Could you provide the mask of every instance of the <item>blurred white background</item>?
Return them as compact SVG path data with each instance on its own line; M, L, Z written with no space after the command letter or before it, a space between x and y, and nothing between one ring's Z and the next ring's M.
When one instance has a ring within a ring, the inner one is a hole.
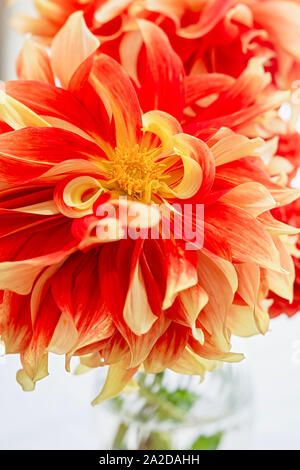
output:
M101 441L101 433L107 433L110 425L108 416L102 408L95 409L91 407L90 402L98 392L99 386L98 372L94 371L82 376L74 376L64 371L64 360L60 357L52 357L50 363L50 376L37 385L37 391L24 394L15 380L15 373L20 367L18 357L4 357L0 362L0 449L98 449ZM291 320L283 316L272 322L270 332L264 337L257 337L249 339L234 339L234 350L244 352L252 378L255 400L255 415L252 441L248 448L255 449L300 449L300 314ZM22 38L9 28L8 13L3 9L5 0L0 0L0 80L15 79L14 64L17 53L22 43ZM13 7L29 11L29 1L23 1Z

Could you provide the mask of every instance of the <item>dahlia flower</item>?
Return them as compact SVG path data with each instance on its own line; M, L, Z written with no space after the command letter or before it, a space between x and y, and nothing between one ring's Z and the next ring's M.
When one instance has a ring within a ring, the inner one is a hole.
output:
M196 73L192 75L186 75L181 59L174 51L166 34L155 24L146 20L139 20L138 24L144 41L145 51L134 64L127 63L125 68L134 81L141 108L145 112L157 109L170 113L178 119L186 132L195 136L201 136L205 129L217 130L221 127L225 126L248 136L266 135L265 127L268 127L268 138L274 137L274 132L270 131L270 120L281 104L289 99L288 92L278 90L273 88L271 74L265 70L265 58L252 58L243 72L237 79L224 74L214 73ZM82 51L74 51L72 43L77 36L84 34L87 41L85 56L89 56L99 50L99 40L87 30L82 12L76 12L69 17L64 26L55 37L52 43L50 59L47 50L35 41L28 38L18 60L17 68L19 79L34 80L53 84L56 77L64 88L68 87L69 80L82 57ZM129 44L126 50L126 58L136 60ZM177 90L176 100L174 100L174 86Z
M146 19L160 26L167 34L175 51L179 54L188 73L210 72L227 74L236 77L243 71L252 57L267 57L269 61L269 69L280 87L288 87L297 76L299 69L300 51L300 6L298 0L174 0L50 0L46 2L39 0L34 0L38 15L35 19L20 14L14 19L15 27L24 32L29 32L49 44L71 14L82 9L89 28L101 41L104 52L110 53L116 58L132 68L134 61L134 56L139 54L142 42L139 20ZM125 52L130 47L130 58Z
M148 22L154 49L149 60L153 99L148 85L137 90L126 72L111 56L98 52L99 41L86 27L81 14L75 13L53 42L51 59L41 46L29 44L34 52L33 73L44 81L21 80L4 83L0 94L0 247L0 296L1 300L0 333L7 352L20 354L23 368L16 377L25 390L32 390L36 382L48 374L48 353L65 354L67 370L72 356L82 356L82 363L90 367L109 366L107 380L95 404L119 394L141 366L149 373L157 373L168 368L184 374L203 374L223 361L239 361L243 355L231 352L230 338L232 333L244 336L267 332L269 319L265 301L270 291L291 301L295 274L292 259L288 252L286 240L298 234L298 230L274 219L271 209L291 203L300 193L271 179L265 160L270 151L270 143L260 138L250 139L221 124L220 113L233 100L232 118L224 121L234 128L258 114L245 90L245 114L236 111L233 96L244 97L234 81L235 93L225 92L215 110L215 120L210 113L195 135L183 131L183 111L173 103L190 104L182 63L177 55L165 50L167 62L162 60L162 38L160 29ZM196 240L179 233L175 219L192 227ZM274 95L260 106L259 113L278 105L283 96ZM163 222L167 215L171 221L169 233L165 234ZM136 228L136 238L125 236L131 227ZM19 64L25 70L28 58L26 53ZM220 91L217 84L203 98ZM204 209L204 218L196 212L199 205ZM135 210L142 216L135 226ZM154 228L157 236L152 238L148 232Z

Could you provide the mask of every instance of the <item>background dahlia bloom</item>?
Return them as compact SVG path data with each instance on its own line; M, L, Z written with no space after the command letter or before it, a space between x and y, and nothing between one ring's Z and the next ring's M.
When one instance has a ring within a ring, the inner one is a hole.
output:
M295 273L294 296L292 304L286 301L275 294L271 294L270 298L274 301L270 307L269 312L271 317L275 317L284 313L289 316L292 316L298 312L299 312L300 298L300 264L299 259L300 241L299 236L294 236L297 238L292 243L290 252L294 255L293 259L295 266ZM274 211L276 218L284 223L297 227L299 227L300 217L300 206L299 199L289 205L275 210Z
M237 1L233 0L193 1L113 1L50 1L46 2L35 1L39 16L34 19L18 17L17 22L20 28L35 35L35 39L47 39L46 44L52 44L54 50L67 50L71 46L65 40L65 24L72 23L75 30L82 14L90 30L99 38L98 49L115 58L127 71L135 83L140 103L144 112L155 108L172 113L180 122L186 132L200 137L202 130L213 126L227 126L249 137L261 136L265 138L279 137L279 154L292 159L295 164L299 162L298 135L287 131L283 122L278 123L278 115L274 113L280 103L289 99L278 92L278 87L285 89L295 86L298 74L300 42L299 31L300 4L295 1L251 0ZM27 40L17 64L18 78L54 82L53 71L57 76L56 63L51 67L46 50L35 42ZM181 83L181 91L176 102L172 101L172 82L182 76L178 72L180 66L174 57L180 57L186 77ZM159 85L162 75L167 86L164 94L156 95L151 91ZM67 70L72 60L70 52L64 58ZM59 76L61 83L65 87L65 76ZM164 61L164 67L157 68L156 63ZM42 69L32 65L44 63ZM59 54L54 54L59 62Z
M134 56L139 54L143 39L140 33L139 19L146 19L160 26L167 34L174 49L180 56L188 73L210 72L224 73L237 77L245 68L250 58L263 56L269 58L269 68L280 87L288 87L293 79L297 78L299 67L300 34L299 29L300 6L297 0L214 0L210 1L182 0L175 1L165 0L50 0L46 2L34 0L38 14L37 18L30 18L20 15L15 18L14 23L19 30L31 33L49 44L71 14L79 10L83 11L88 27L101 41L104 52L110 53L125 66L133 66ZM129 46L130 54L125 53Z
M272 75L265 70L265 58L253 58L240 76L236 79L227 75L210 73L197 73L190 76L186 75L181 59L174 51L166 34L155 24L145 20L138 20L139 30L143 37L144 45L143 53L135 63L134 51L129 43L125 51L129 60L133 59L134 64L126 64L126 69L134 82L136 91L143 112L158 109L172 114L183 126L184 131L195 136L202 136L207 128L215 132L221 127L225 126L250 137L259 135L270 138L277 134L277 128L272 130L271 124L277 115L277 111L280 105L289 99L288 92L279 91L272 86ZM35 80L55 84L55 76L64 88L73 87L69 82L74 72L84 58L88 62L99 47L99 40L87 30L82 12L76 12L69 18L64 26L55 37L52 44L50 58L47 50L34 40L27 40L18 60L17 68L19 77L26 80ZM75 39L83 35L87 39L85 55L80 51L74 51L73 43ZM174 101L174 86L178 92ZM85 64L86 70L89 64Z
M207 129L202 130L201 139L184 132L172 108L142 112L139 98L144 90L136 91L128 75L116 61L104 54L96 54L99 42L87 29L81 15L75 14L76 27L69 21L62 33L60 47L53 46L51 61L37 48L34 71L43 72L49 82L18 81L5 83L0 94L0 160L0 267L1 311L0 332L8 353L20 353L23 368L18 374L18 380L26 391L33 389L36 381L47 375L47 353L65 354L67 370L72 355L83 356L83 363L91 367L110 365L106 383L95 403L117 395L131 379L141 365L151 374L169 368L181 373L202 375L222 361L238 361L243 355L231 353L230 337L232 333L246 336L267 331L269 319L265 303L269 290L292 301L295 272L285 239L299 233L296 229L276 220L271 213L272 208L291 203L300 193L272 181L262 157L269 152L270 145L259 138L251 139L220 126L218 119ZM116 236L114 240L108 239L103 231L103 212L109 202L117 208L116 215L107 220L112 227L122 227L119 196L127 196L126 210L138 205L147 222L152 202L166 206L172 215L172 204L203 204L205 212L205 222L193 212L188 216L195 231L204 234L204 244L187 251L185 240L175 237L174 224L168 238L131 240ZM170 103L186 99L183 66L176 55L170 55L168 66L173 75ZM157 61L158 78L154 83L153 93L157 102L163 102L169 81L164 62ZM64 88L53 85L53 70ZM153 56L152 71L157 57Z

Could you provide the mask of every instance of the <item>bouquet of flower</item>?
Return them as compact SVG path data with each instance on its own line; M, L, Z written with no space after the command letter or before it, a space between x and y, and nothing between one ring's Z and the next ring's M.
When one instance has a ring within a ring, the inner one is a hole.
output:
M243 360L243 354L231 351L231 335L248 336L267 333L270 318L282 313L293 314L299 310L299 190L292 187L300 161L299 109L300 35L300 2L293 0L35 0L37 15L31 18L21 15L13 19L15 27L29 34L17 61L18 80L0 84L0 334L8 354L19 354L23 365L16 378L25 390L33 390L37 381L48 375L48 353L65 354L67 371L73 356L80 356L82 368L109 367L106 381L94 404L119 395L141 368L145 374L158 374L168 369L181 374L203 376L223 363Z

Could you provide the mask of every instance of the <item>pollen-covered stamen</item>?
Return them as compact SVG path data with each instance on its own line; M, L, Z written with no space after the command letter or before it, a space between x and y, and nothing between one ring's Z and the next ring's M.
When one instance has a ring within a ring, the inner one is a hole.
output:
M156 160L162 152L162 148L150 149L141 149L138 144L131 148L116 148L112 162L111 171L111 178L108 183L111 188L123 191L131 198L142 200L144 202L150 202L152 192L158 189L160 184L159 179L163 170L163 165Z

